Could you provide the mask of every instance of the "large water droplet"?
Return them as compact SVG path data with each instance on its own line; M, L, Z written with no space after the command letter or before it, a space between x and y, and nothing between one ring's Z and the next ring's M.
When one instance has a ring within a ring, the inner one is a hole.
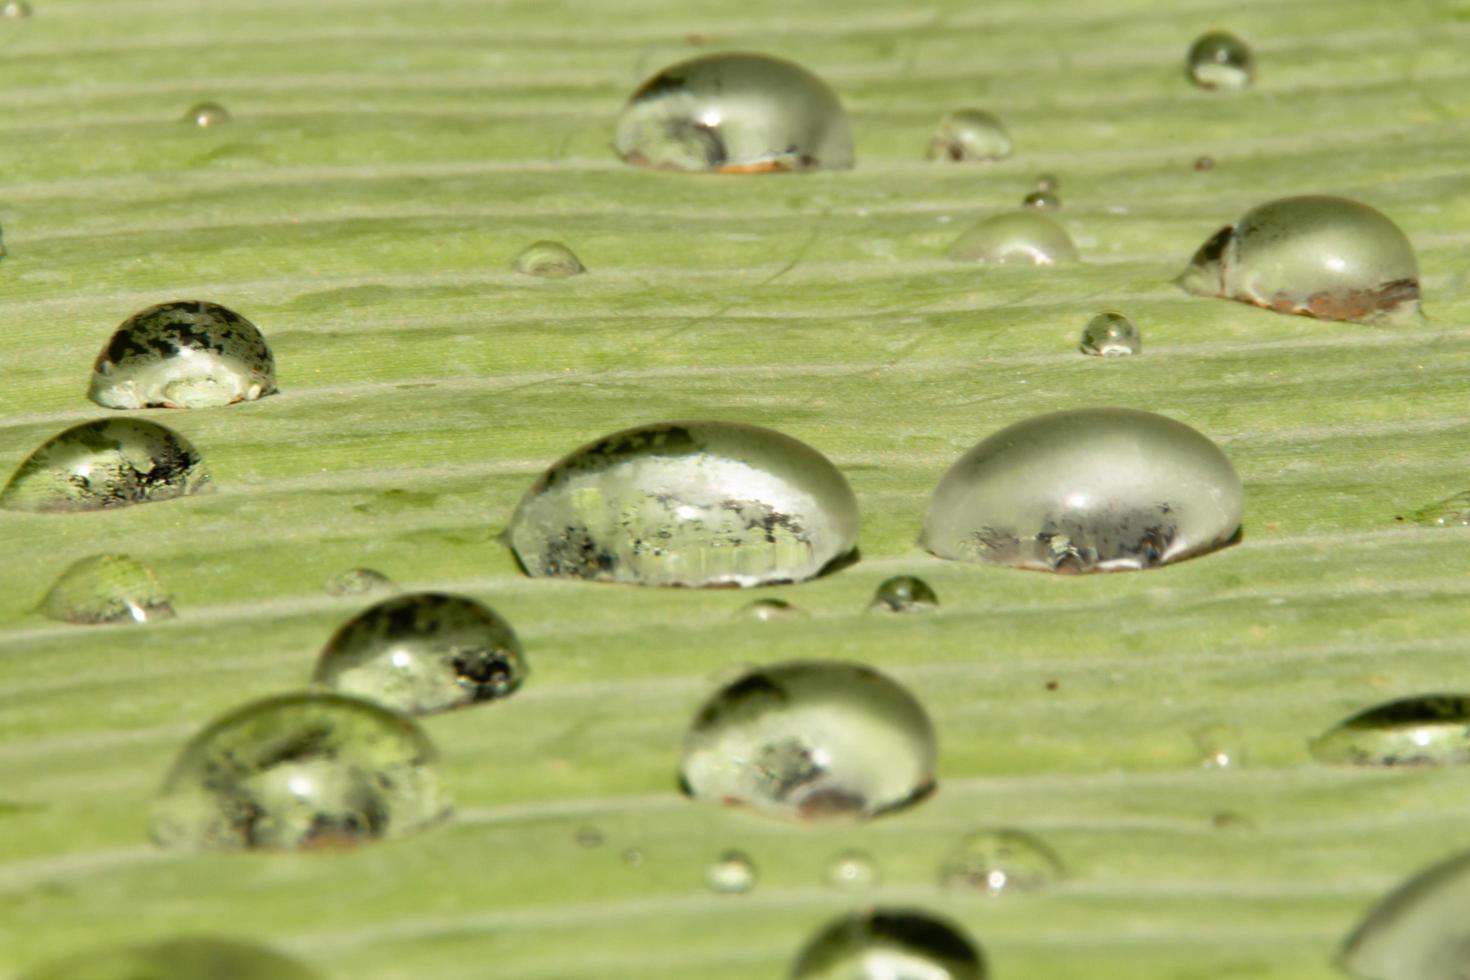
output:
M1142 347L1141 336L1137 328L1129 318L1120 313L1110 312L1096 315L1091 319L1082 332L1079 348L1085 354L1106 357L1127 356L1140 353Z
M756 886L757 872L754 862L744 852L731 850L724 853L707 869L706 880L709 887L714 891L727 894L742 894L750 891Z
M449 813L438 786L433 744L411 719L374 704L330 692L279 696L249 704L218 719L185 745L154 804L151 833L157 842L168 847L206 850L299 849L353 845L364 840L404 835L442 819Z
M514 270L523 274L541 278L558 279L567 278L584 272L585 268L575 254L565 245L559 242L542 240L532 243L517 255L512 265Z
M216 102L210 101L193 104L183 115L182 121L199 128L209 128L219 126L232 121L232 116L224 106Z
M881 873L876 863L870 855L865 852L856 850L847 850L836 855L828 866L825 877L828 884L834 887L858 889L873 887L880 883Z
M388 576L374 569L360 567L345 570L331 577L325 584L325 591L331 596L359 596L374 593L385 593L397 591L397 586Z
M129 556L104 554L79 559L65 570L44 598L40 610L51 619L82 624L103 624L141 622L172 618L174 614L170 597L149 568Z
M804 945L789 975L795 980L985 980L988 974L982 953L957 926L921 909L879 908L869 911L845 915L825 925Z
M256 399L275 392L274 359L263 337L252 323L233 311L212 302L184 301L156 305L136 313L119 326L95 362L89 397L100 406L122 409L155 408L205 408Z
M888 578L877 587L869 608L886 612L903 613L924 612L935 608L940 604L936 594L926 582L914 576L901 575Z
M85 511L171 499L208 489L210 477L196 449L178 433L152 422L130 418L116 418L79 424L49 439L23 462L0 494L0 508L29 511Z
M1249 46L1235 35L1220 31L1213 31L1200 36L1190 47L1186 61L1186 75L1196 86L1206 89L1240 90L1248 87L1253 82L1255 63L1254 56Z
M1041 890L1054 884L1064 876L1065 870L1060 858L1041 840L1021 831L1001 829L968 835L944 857L940 867L940 881L945 887L971 889L994 895L1023 893Z
M1032 208L1017 212L996 215L982 221L967 231L951 245L948 251L950 258L961 261L1042 265L1065 264L1079 261L1077 250L1066 230L1054 221Z
M1002 121L990 112L974 109L961 109L942 116L932 137L926 154L928 159L962 162L1001 160L1012 154L1012 140Z
M520 501L506 536L528 574L659 585L752 585L809 579L855 547L858 527L857 501L837 468L814 449L781 433L755 426L718 422L682 422L632 428L582 447L553 465Z
M1351 716L1311 742L1310 748L1314 757L1323 762L1381 766L1470 764L1470 696L1449 694L1407 697L1370 708Z
M979 443L952 466L940 482L929 505L921 544L940 557L1060 572L1104 571L1148 568L1210 551L1229 542L1241 524L1242 484L1228 459L1209 439L1188 426L1159 415L1122 408L1086 408L1046 414L1011 425Z
M375 604L344 624L328 642L317 663L313 682L414 714L436 712L508 696L521 685L527 673L521 646L510 625L496 613L471 599L439 593L419 592L394 597Z
M1333 196L1302 196L1275 200L1255 207L1234 224L1220 230L1199 248L1177 283L1189 293L1244 302L1281 312L1334 320L1370 322L1411 318L1418 312L1420 294L1417 263L1410 241L1390 218L1363 203Z
M836 95L819 78L794 63L758 54L725 53L702 56L666 68L639 86L618 118L615 149L627 163L669 170L750 173L847 168L853 164L852 140L846 113Z
M1452 496L1416 510L1410 516L1414 523L1430 527L1470 526L1470 491L1463 491Z
M1343 971L1359 980L1462 980L1470 975L1470 926L1465 913L1470 904L1470 851L1455 855L1415 875L1379 901L1345 941L1338 961Z
M685 739L680 778L687 792L699 800L748 807L764 814L797 819L866 818L907 806L925 797L934 787L935 742L933 728L921 705L900 685L869 668L848 662L788 662L752 671L721 689L698 712Z
M732 618L752 620L759 622L771 622L785 620L793 620L805 618L805 611L783 600L775 599L761 599L749 603L735 610Z
M264 946L237 940L213 937L182 937L143 945L106 947L68 958L25 975L24 980L206 980L320 980L320 975L294 960Z

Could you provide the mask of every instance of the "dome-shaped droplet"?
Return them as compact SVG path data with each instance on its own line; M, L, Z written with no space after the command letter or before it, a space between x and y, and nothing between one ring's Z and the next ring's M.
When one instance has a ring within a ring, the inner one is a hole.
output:
M929 143L927 159L962 162L1001 160L1010 156L1013 148L1011 137L1001 120L991 113L975 109L960 109L942 117Z
M344 846L366 840L404 835L442 819L449 811L438 787L435 749L412 719L369 702L332 693L282 695L246 705L216 720L184 747L153 806L152 835L158 843L173 848L219 850L262 849L280 850Z
M1186 60L1186 74L1197 87L1208 89L1238 90L1248 87L1254 79L1255 61L1253 53L1248 45L1235 35L1220 31L1213 31L1200 36L1190 47Z
M947 887L980 891L993 895L1026 893L1047 888L1061 879L1065 873L1061 860L1043 841L1029 834L1014 830L996 830L975 833L967 836L943 858L939 871L940 882Z
M879 908L840 917L824 926L802 948L790 972L791 980L985 980L988 974L982 952L957 926L920 909Z
M1062 572L1104 571L1148 568L1213 550L1227 543L1240 527L1243 489L1229 459L1207 438L1186 425L1155 414L1119 408L1089 408L1049 413L1008 426L975 446L947 471L931 499L921 543L939 557Z
M750 891L756 886L757 872L754 862L744 852L733 850L723 853L706 871L706 881L711 890L727 894L742 894Z
M519 687L528 673L521 646L510 625L496 613L472 599L433 592L417 592L394 597L375 604L345 623L331 638L319 658L313 682L412 714L432 713L507 696Z
M868 853L857 850L848 850L835 855L826 869L825 879L829 885L839 888L861 889L875 886L880 883L881 874L877 864Z
M209 128L219 126L231 121L233 117L224 106L216 102L210 101L193 104L184 114L182 118L184 122L199 128Z
M1177 282L1184 290L1199 295L1237 300L1281 312L1332 320L1372 322L1410 318L1419 311L1420 291L1416 256L1408 239L1390 218L1363 203L1332 196L1303 196L1275 200L1252 209L1233 225L1223 228L1200 247Z
M89 395L96 404L119 409L157 408L206 408L256 399L275 392L274 359L262 335L250 321L226 308L210 302L186 301L155 305L133 315L118 328L96 359Z
M1242 731L1234 726L1223 723L1211 723L1196 729L1191 736L1201 765L1205 768L1215 769L1238 768L1246 764L1247 756L1245 739Z
M802 619L806 617L806 613L801 609L783 600L775 599L760 599L739 607L733 614L733 618L750 620L758 622L769 622Z
M1034 190L1026 195L1022 201L1022 207L1043 211L1055 211L1060 209L1062 205L1061 199L1054 191Z
M843 662L799 661L755 669L721 689L698 712L685 739L680 779L687 792L696 799L746 807L769 815L806 820L870 817L907 806L926 796L934 786L935 741L932 726L921 705L902 686L867 667Z
M585 268L575 254L565 245L559 242L542 240L532 243L518 254L512 264L514 270L523 274L541 278L558 279L570 277L584 272Z
M233 939L200 936L171 939L137 946L108 946L65 959L24 975L23 980L320 980L320 975L297 961L261 945Z
M388 576L374 569L359 567L345 570L331 577L325 584L325 591L331 596L358 596L376 593L389 593L397 591L397 586Z
M858 527L857 502L845 479L819 451L780 433L755 426L718 422L677 422L629 429L580 448L553 465L520 501L506 536L528 574L656 585L752 585L808 579L855 547Z
M1034 178L1033 185L1034 190L1042 192L1054 192L1058 190L1060 186L1060 181L1058 177L1049 173L1043 173Z
M755 173L848 168L853 164L852 140L846 113L834 92L814 74L788 61L757 54L722 53L697 57L666 68L642 84L629 100L617 121L615 149L626 163L669 170L732 173Z
M0 17L11 19L22 19L30 17L33 11L31 5L25 0L5 0L0 5Z
M877 587L869 608L883 612L904 613L924 612L936 608L939 604L938 597L932 588L922 579L908 575L890 577Z
M116 418L79 424L58 434L39 447L20 465L0 495L0 508L29 511L87 511L169 499L205 491L209 486L210 476L194 446L176 432L152 422L130 418Z
M41 611L51 619L82 624L102 624L142 622L172 618L174 614L170 597L149 568L131 557L122 555L102 554L80 559L65 570L42 601Z
M1079 347L1082 353L1105 357L1127 356L1140 353L1142 348L1141 336L1138 329L1128 317L1120 313L1110 312L1096 315L1088 323L1083 330Z
M1378 766L1470 764L1470 696L1459 694L1438 694L1408 697L1369 708L1346 719L1313 741L1310 746L1313 756L1322 762Z
M1470 852L1461 852L1416 874L1379 901L1346 939L1337 962L1343 971L1358 980L1461 980L1470 975L1470 926L1465 913L1470 906Z
M1470 491L1464 491L1417 509L1410 514L1410 518L1414 523L1428 527L1447 527L1470 526Z
M1035 209L1027 209L1017 212L997 215L982 221L966 232L949 247L948 254L950 258L961 261L1042 265L1064 264L1080 261L1075 246L1064 228Z

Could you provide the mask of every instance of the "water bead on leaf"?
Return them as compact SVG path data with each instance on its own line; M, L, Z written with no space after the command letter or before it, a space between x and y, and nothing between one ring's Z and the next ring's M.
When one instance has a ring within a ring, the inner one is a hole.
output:
M1012 140L1004 124L991 113L975 109L962 109L946 114L939 122L929 144L926 159L956 162L996 161L1009 157L1012 152Z
M1470 852L1462 852L1419 872L1380 900L1345 940L1337 963L1344 972L1357 980L1461 980L1470 975L1470 928L1464 911L1470 906Z
M756 886L757 872L754 862L744 852L733 850L724 852L706 871L706 882L712 891L727 894L742 894L750 891Z
M56 620L81 624L137 623L172 618L174 614L170 597L151 570L133 558L122 555L103 554L82 558L68 567L48 592L41 605L41 611L48 617Z
M568 278L585 272L585 268L576 255L565 245L559 242L542 240L532 243L518 254L512 264L514 270L523 274L539 278L556 279Z
M0 508L28 511L85 511L167 500L205 491L211 478L194 446L176 432L152 422L130 418L116 418L79 424L49 439L20 465L0 495Z
M1347 718L1313 741L1310 746L1313 756L1322 762L1380 766L1423 765L1462 765L1470 763L1470 696L1459 694L1437 694L1408 697L1372 707Z
M297 961L266 947L239 940L205 936L187 936L139 945L104 947L73 956L24 975L21 980L207 980L321 980L320 975Z
M1022 201L1022 207L1043 211L1055 211L1060 209L1062 205L1060 197L1054 192L1048 191L1036 190L1027 194Z
M879 908L844 915L826 924L802 947L789 974L792 980L986 980L988 973L982 952L957 926L921 909Z
M970 834L945 856L940 867L940 882L947 887L979 891L994 895L1009 895L1040 890L1057 883L1065 874L1062 862L1051 848L1034 836L1017 830L994 830Z
M184 114L181 121L202 129L216 127L232 121L232 116L224 106L216 102L207 101L194 104Z
M1084 328L1079 346L1080 351L1085 354L1104 357L1128 356L1140 353L1142 347L1141 336L1138 329L1128 317L1118 313L1103 313L1094 316Z
M366 595L376 593L391 593L397 591L397 586L387 575L374 569L358 567L345 570L328 579L324 587L327 594L338 597Z
M948 251L949 257L958 261L1042 265L1066 264L1079 261L1077 250L1068 233L1062 226L1033 208L1022 211L997 215L984 220L967 231L951 245Z
M806 617L806 613L798 607L780 599L760 599L741 606L732 614L732 618L761 622L773 622L785 620L798 620Z
M1186 60L1186 75L1196 86L1205 89L1239 90L1249 87L1254 79L1255 61L1253 53L1248 45L1235 35L1220 31L1212 31L1201 36L1190 47Z
M835 855L826 870L825 878L828 884L836 888L857 889L875 886L880 883L881 873L874 859L864 851L848 850Z
M894 613L907 613L924 612L935 608L940 604L936 594L925 581L913 576L902 575L889 578L878 586L868 608L875 610Z

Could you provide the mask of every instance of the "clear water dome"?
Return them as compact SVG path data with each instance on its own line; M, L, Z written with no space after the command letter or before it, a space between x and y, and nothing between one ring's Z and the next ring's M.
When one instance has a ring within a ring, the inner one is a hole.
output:
M931 138L926 155L927 159L954 162L985 162L1005 159L1011 155L1013 148L1012 138L1001 120L992 113L976 109L960 109L942 116Z
M0 494L0 507L13 510L50 512L89 511L177 498L210 490L210 475L195 447L179 433L155 423L135 418L115 418L79 424L49 439L20 465Z
M208 936L183 936L139 945L107 946L69 957L24 975L21 980L322 980L321 975L297 961L267 947L241 940Z
M958 926L924 910L881 907L840 916L819 929L801 949L790 971L790 980L985 980L988 976L984 955Z
M1433 694L1402 698L1363 710L1342 721L1311 742L1310 749L1316 759L1328 763L1382 766L1470 764L1470 697L1462 694Z
M64 570L41 603L41 612L50 619L87 625L146 622L172 618L175 614L170 596L150 568L126 555L102 554L79 559Z
M1046 266L1079 262L1079 255L1069 234L1060 224L1031 207L1017 212L996 215L981 221L963 234L949 247L948 256L956 261Z
M1461 980L1470 975L1470 921L1464 912L1470 907L1470 852L1461 852L1418 873L1380 900L1345 940L1337 963L1344 972L1357 980Z

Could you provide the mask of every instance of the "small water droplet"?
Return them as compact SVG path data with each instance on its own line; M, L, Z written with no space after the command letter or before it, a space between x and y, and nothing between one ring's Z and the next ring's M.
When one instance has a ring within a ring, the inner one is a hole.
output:
M775 599L760 599L752 602L737 609L731 618L746 619L761 622L770 622L805 618L805 612L783 600Z
M22 463L0 494L0 508L27 511L87 511L176 498L209 490L209 474L194 446L176 432L152 422L131 418L114 418L75 425L45 442Z
M509 624L495 612L469 598L432 592L417 592L386 599L366 609L343 625L328 642L318 661L312 682L413 714L431 713L506 697L519 688L528 672L520 643Z
M833 887L858 889L872 887L880 884L881 876L877 863L866 852L855 850L847 850L836 855L829 864L825 875L827 883Z
M193 104L183 115L182 121L199 128L207 128L216 127L232 121L232 116L224 106L216 102L210 101Z
M1437 527L1470 526L1470 491L1464 491L1414 511L1409 517L1414 523L1424 526Z
M1060 186L1060 179L1051 173L1044 173L1037 176L1033 183L1033 187L1036 191L1045 192L1056 192Z
M119 326L97 358L88 396L103 407L122 409L216 407L259 398L276 391L273 356L257 328L244 317L218 304L196 300L159 304L136 313Z
M1349 717L1310 743L1311 754L1320 761L1331 763L1382 766L1417 765L1445 765L1470 763L1470 697L1456 693L1407 697L1375 706Z
M914 576L901 575L889 578L878 586L869 607L875 610L898 613L926 612L935 608L940 604L937 595L925 581Z
M926 156L930 160L964 162L1001 160L1010 156L1013 148L1011 137L1001 120L991 113L975 109L962 109L947 114L941 118L930 141Z
M1470 906L1470 852L1460 852L1412 876L1379 901L1345 940L1337 963L1344 972L1358 980L1461 980L1470 975L1470 934L1465 925L1465 909Z
M647 859L645 853L639 848L635 847L631 847L624 850L620 856L624 864L633 868L637 868L641 867L645 864Z
M994 895L1009 895L1036 891L1052 886L1066 874L1059 857L1042 840L1021 831L1003 829L973 833L965 837L942 861L939 874L941 884L947 887L981 891Z
M523 274L541 278L560 279L577 275L586 271L578 257L564 244L554 241L543 240L532 243L517 255L512 265L514 270Z
M1141 335L1134 323L1124 315L1113 311L1096 315L1088 323L1082 332L1079 350L1085 354L1106 357L1127 356L1140 353L1142 348Z
M751 585L806 580L855 548L858 525L857 502L843 475L815 449L775 431L754 426L719 422L684 422L645 426L620 432L576 450L552 466L521 499L506 536L528 574L655 585Z
M1022 206L1043 211L1055 211L1061 209L1061 199L1055 192L1037 190L1029 193L1022 199Z
M360 596L374 593L393 592L397 591L397 586L387 575L373 569L360 567L346 570L335 575L325 583L325 591L331 596Z
M1246 763L1246 754L1243 732L1233 726L1219 723L1204 726L1194 732L1192 738L1202 766L1206 768L1238 768Z
M47 617L66 622L85 624L139 623L172 618L175 614L169 596L150 569L133 558L123 555L101 554L80 559L65 570L43 599L41 610Z
M950 468L931 497L921 544L942 558L1060 572L1112 571L1149 568L1208 552L1227 544L1239 529L1243 505L1240 479L1228 459L1209 439L1188 426L1160 415L1119 408L1088 408L1049 413L1011 425L979 443Z
M297 961L261 945L220 937L190 936L133 946L108 946L64 959L25 975L23 980L197 980L204 978L227 978L231 980L321 980L320 975Z
M1212 170L1215 166L1215 162L1213 158L1207 155L1203 155L1196 158L1193 165L1195 170L1201 172Z
M447 816L449 810L439 791L435 766L437 754L426 736L411 719L366 701L330 693L304 693L270 698L241 707L216 720L184 746L153 806L152 833L157 843L172 848L211 850L332 848L411 833Z
M750 891L756 886L757 872L753 861L744 852L731 850L724 853L707 869L706 880L711 890L727 894L742 894Z
M1255 829L1255 824L1249 817L1236 811L1225 810L1215 812L1210 819L1211 825L1215 830L1230 831L1243 831Z
M605 842L605 836L599 828L592 826L582 826L576 830L574 838L578 846L586 848L594 848L602 846Z
M993 216L973 226L951 245L948 252L950 258L960 261L1046 265L1073 263L1079 261L1077 250L1069 235L1063 227L1033 208L1016 212Z
M1235 35L1220 31L1213 31L1200 36L1190 47L1186 61L1186 76L1198 87L1210 90L1239 90L1248 87L1254 80L1255 60L1250 47Z
M768 815L812 821L837 818L867 818L905 807L927 796L933 789L936 751L933 728L921 705L900 685L869 668L844 662L796 661L754 670L721 689L699 710L685 738L681 774L682 785L694 799L746 807Z
M1255 207L1233 225L1223 228L1200 247L1176 282L1189 293L1244 302L1281 312L1325 319L1364 322L1397 321L1414 317L1419 311L1420 292L1416 257L1408 239L1390 218L1363 203L1332 196L1303 196L1275 200Z
M722 53L697 57L664 69L638 87L618 118L615 149L626 163L669 170L748 174L852 167L852 141L846 113L834 92L814 74L788 61L757 54Z
M922 909L880 908L841 916L823 926L802 948L789 975L795 980L982 980L989 976L982 953L959 927Z
M25 0L5 0L0 6L0 17L11 19L22 19L30 17L33 12L32 6Z

